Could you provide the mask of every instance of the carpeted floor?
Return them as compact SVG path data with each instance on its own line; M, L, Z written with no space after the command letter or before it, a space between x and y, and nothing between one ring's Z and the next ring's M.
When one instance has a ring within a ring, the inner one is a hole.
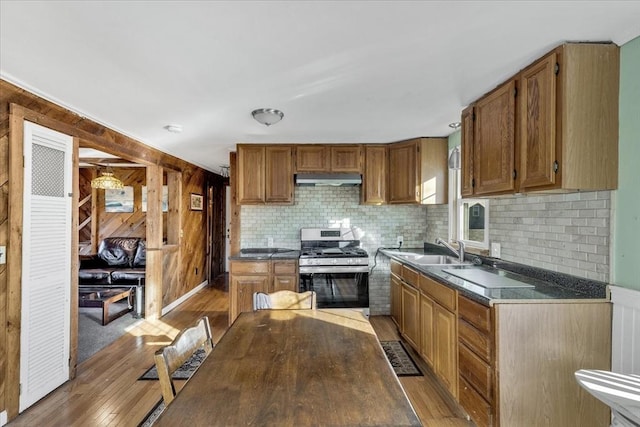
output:
M78 364L88 359L93 355L114 341L140 320L135 318L129 313L122 316L102 327L102 312L101 308L84 307L79 307L78 332ZM111 304L110 313L112 315L128 309L126 300Z

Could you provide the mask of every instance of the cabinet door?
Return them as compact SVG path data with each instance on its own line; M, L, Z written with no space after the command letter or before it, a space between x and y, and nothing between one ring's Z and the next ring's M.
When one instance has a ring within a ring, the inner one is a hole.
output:
M362 149L360 145L330 145L331 172L357 173L361 173Z
M269 145L265 149L266 176L265 195L265 203L274 203L289 204L293 202L293 189L292 146Z
M404 142L391 144L389 147L389 187L388 200L390 204L409 203L419 203L420 199L419 188L419 184L420 180L418 163L419 155L419 143L415 140Z
M386 203L387 184L388 152L387 146L383 145L367 145L364 149L364 165L363 182L361 191L362 199L362 204L379 205Z
M434 315L434 304L433 300L421 292L420 299L421 336L420 354L431 367L434 367L434 325L433 321Z
M435 345L435 372L447 387L454 397L457 397L457 343L456 316L452 313L435 303L434 312L435 335L434 339Z
M554 52L523 71L520 75L519 104L520 172L520 189L529 189L554 185L556 181L556 128L556 53Z
M241 312L253 311L253 292L269 292L269 276L265 275L245 276L231 275L230 280L231 280L230 287L233 293L230 303L230 320L232 323Z
M420 204L446 204L448 199L448 142L447 138L421 138L419 154L420 168L419 178Z
M461 121L462 124L461 129L461 196L469 196L473 195L473 178L474 128L474 110L473 105L463 110Z
M403 335L414 348L419 351L420 335L420 316L419 291L411 286L402 283L402 327Z
M391 313L392 319L398 326L402 333L401 310L402 312L401 301L402 294L401 289L402 287L400 279L396 276L392 274L391 276L390 283L391 294L390 297L391 309Z
M296 148L296 172L327 172L330 168L330 152L327 145L298 145Z
M265 200L265 147L261 145L238 145L238 154L237 158L238 170L237 200L238 204L262 204Z
M515 191L515 81L511 80L475 103L474 143L473 178L475 182L474 191L475 195L511 192Z

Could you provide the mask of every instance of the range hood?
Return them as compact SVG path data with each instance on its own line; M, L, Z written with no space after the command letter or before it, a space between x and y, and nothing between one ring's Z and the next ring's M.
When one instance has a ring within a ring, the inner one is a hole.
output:
M317 173L313 174L309 173L301 173L295 175L295 183L299 186L353 186L362 184L362 179L360 174L334 173L327 173L323 174Z

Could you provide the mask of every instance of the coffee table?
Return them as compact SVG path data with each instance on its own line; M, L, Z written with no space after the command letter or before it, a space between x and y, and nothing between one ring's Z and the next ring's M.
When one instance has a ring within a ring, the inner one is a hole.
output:
M79 292L79 307L100 307L102 310L102 324L103 326L120 317L132 309L130 305L128 310L124 310L112 317L109 316L109 308L110 304L130 297L131 293L131 289L115 289L111 288L105 289L92 289L82 288Z

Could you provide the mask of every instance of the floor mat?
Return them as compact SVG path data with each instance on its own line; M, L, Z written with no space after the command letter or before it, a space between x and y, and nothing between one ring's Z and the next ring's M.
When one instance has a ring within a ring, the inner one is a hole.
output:
M400 341L380 341L382 347L397 376L421 376L423 375Z

